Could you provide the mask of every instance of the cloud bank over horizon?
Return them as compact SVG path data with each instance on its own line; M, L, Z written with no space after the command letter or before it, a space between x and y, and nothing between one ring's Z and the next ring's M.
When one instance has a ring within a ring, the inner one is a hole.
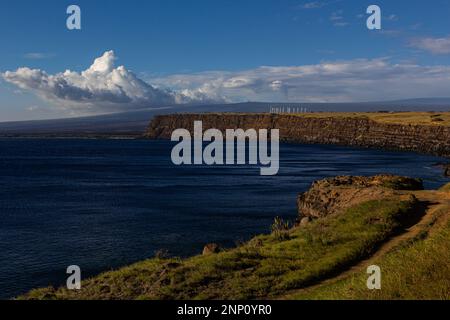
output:
M377 59L361 59L338 61L322 62L318 64L295 66L263 66L258 68L234 72L220 71L173 75L157 79L152 79L152 82L162 86L180 90L187 96L196 97L194 93L201 92L202 96L214 100L215 97L224 97L229 101L237 102L248 101L325 103L323 102L359 102L397 100L415 98L448 97L450 90L450 66L424 66L412 63L393 64L387 57Z
M97 58L89 68L79 73L70 70L52 75L41 70L24 67L1 74L4 80L24 90L32 92L61 109L75 115L95 114L143 109L179 104L196 104L253 101L284 102L352 102L393 100L423 97L446 97L450 91L450 66L427 66L410 63L393 63L387 58L332 61L309 65L289 66L262 66L257 68L239 71L214 71L186 74L178 74L144 80L123 66L115 67L116 58L113 51L107 51L101 57Z

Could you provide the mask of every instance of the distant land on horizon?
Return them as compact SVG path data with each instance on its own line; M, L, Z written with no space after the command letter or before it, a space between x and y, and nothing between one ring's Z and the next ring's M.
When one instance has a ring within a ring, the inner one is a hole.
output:
M64 135L68 136L101 135L135 136L141 134L147 127L151 119L157 115L180 113L236 112L258 113L267 112L273 107L307 108L307 112L379 112L383 111L394 112L420 111L427 112L435 111L437 112L450 111L450 98L422 98L414 99L378 102L350 103L302 103L250 102L227 104L198 105L194 106L179 105L171 107L152 109L145 109L137 111L71 118L8 122L0 122L0 136L33 136L46 135L53 136Z

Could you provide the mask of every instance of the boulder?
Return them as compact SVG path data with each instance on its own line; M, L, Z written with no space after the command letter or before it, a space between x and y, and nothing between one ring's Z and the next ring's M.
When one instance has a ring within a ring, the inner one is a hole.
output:
M221 249L219 245L214 243L211 243L206 245L203 250L203 255L217 254L218 253L222 250Z
M307 225L311 222L311 218L309 217L305 217L301 219L300 222L300 226L303 227Z

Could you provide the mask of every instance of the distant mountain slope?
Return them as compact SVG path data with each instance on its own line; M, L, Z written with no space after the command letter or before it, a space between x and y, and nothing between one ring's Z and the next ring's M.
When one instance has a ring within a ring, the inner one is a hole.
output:
M50 120L11 122L0 122L0 136L43 135L60 135L64 136L77 135L129 135L134 136L142 134L152 118L156 115L176 113L230 112L269 112L271 107L307 108L308 112L339 111L343 112L374 111L450 111L450 98L434 98L432 99L419 99L379 102L355 103L277 103L251 102L232 104L222 104L195 106L177 106L158 109L152 109L122 113L86 117Z

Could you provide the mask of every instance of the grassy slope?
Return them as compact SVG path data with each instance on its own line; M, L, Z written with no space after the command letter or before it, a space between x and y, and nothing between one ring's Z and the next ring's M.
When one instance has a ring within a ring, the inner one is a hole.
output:
M108 272L83 282L83 288L80 292L49 288L35 290L20 298L30 299L213 299L217 298L230 299L272 298L280 295L287 291L304 287L324 277L338 273L344 268L373 253L379 244L383 242L402 226L403 217L411 215L416 204L413 198L391 200L387 199L367 202L349 209L345 213L320 219L304 227L287 230L278 230L270 235L260 236L237 248L220 253L207 256L197 256L186 260L172 259L152 259L116 271Z
M382 290L367 290L366 284L367 276L364 272L354 273L342 279L307 290L302 290L298 293L290 296L291 299L377 299L385 300L402 299L418 299L422 300L435 299L450 300L450 223L449 219L442 225L435 226L430 230L426 230L416 238L395 249L386 255L373 262L382 269Z

